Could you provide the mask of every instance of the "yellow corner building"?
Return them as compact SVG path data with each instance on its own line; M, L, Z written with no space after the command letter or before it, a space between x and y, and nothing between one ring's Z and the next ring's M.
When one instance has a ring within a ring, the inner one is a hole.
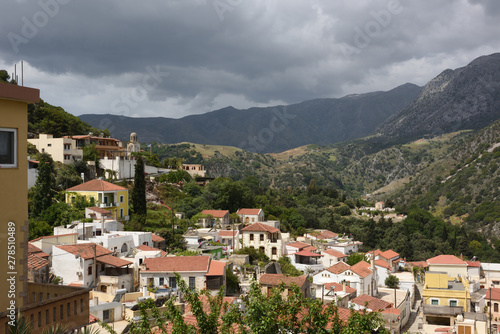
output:
M93 199L97 207L103 208L111 211L115 219L120 220L127 220L129 213L129 204L128 190L125 188L103 180L95 179L73 187L66 190L66 203L71 204L75 199L77 194L86 197L87 200Z
M19 309L28 303L27 286L27 260L28 215L27 176L27 132L28 128L27 113L27 104L39 102L40 90L6 83L0 83L0 183L4 191L0 192L0 278L0 318L10 313L13 309ZM4 328L0 328L1 333Z

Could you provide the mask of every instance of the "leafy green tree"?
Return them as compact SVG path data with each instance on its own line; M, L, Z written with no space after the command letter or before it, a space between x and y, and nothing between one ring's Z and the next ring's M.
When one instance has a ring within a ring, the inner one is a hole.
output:
M6 70L0 70L0 82L9 83L10 77L10 76Z
M389 275L385 280L385 284L388 288L392 288L395 289L399 287L399 284L400 282L398 277L394 275Z
M55 186L53 163L52 158L46 153L42 153L40 157L38 169L38 176L34 188L33 192L33 196L31 206L31 217L38 217L43 211L51 206L54 196L54 192L53 190Z
M141 216L145 218L147 213L146 198L146 185L144 167L144 162L142 156L139 156L136 162L134 180L134 187L132 193L132 203L135 216L136 215Z
M346 263L352 266L353 265L359 262L363 261L367 261L367 259L364 253L351 253L347 258Z
M303 273L303 272L299 270L292 265L291 262L290 258L286 256L282 256L278 261L281 267L282 273L288 276L292 276L296 277L304 274Z

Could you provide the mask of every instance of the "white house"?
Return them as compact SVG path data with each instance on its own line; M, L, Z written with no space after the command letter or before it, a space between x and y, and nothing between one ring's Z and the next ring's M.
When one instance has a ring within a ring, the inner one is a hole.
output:
M58 161L64 164L69 164L76 160L82 160L83 156L83 150L77 147L77 141L68 137L59 138L55 138L50 134L39 134L39 138L35 139L28 139L28 142L36 146L37 150L42 153L49 153L54 161Z
M315 284L314 287L317 299L321 299L325 304L332 303L336 303L338 307L349 308L348 301L356 296L356 289L353 288L346 285L345 282L342 284L331 282L332 283Z
M69 245L53 246L52 255L52 264L53 274L61 278L64 285L91 287L96 286L98 290L109 293L113 293L118 289L127 289L127 291L133 291L133 277L132 270L127 267L132 264L132 262L112 256L111 251L94 243L83 243Z
M341 261L347 262L347 255L341 252L334 249L327 249L323 251L322 250L321 255L323 255L322 262L323 260L323 266L326 268L331 266Z
M312 272L313 273L323 270L323 263L321 260L322 255L320 254L305 250L300 251L292 254L287 255L290 259L291 264L296 268L306 273Z
M321 284L334 282L341 284L345 282L347 285L357 290L357 295L366 294L372 295L376 293L377 289L375 279L373 272L370 268L370 264L364 261L360 261L356 265L351 266L343 262L339 262L332 266L317 273L313 277L313 282L316 284Z
M87 240L90 238L114 231L123 231L123 224L113 219L108 219L99 221L95 220L92 222L74 222L65 226L54 226L54 235L77 234L77 240Z
M206 289L211 290L215 295L222 286L225 286L226 278L225 274L226 262L212 260L209 256L176 256L174 257L146 258L143 264L143 270L140 271L140 278L141 286L145 286L152 285L156 287L177 289L177 284L174 273L178 273L181 277L191 289Z
M243 247L247 247L254 248L264 253L272 260L278 260L283 254L284 245L281 237L281 233L279 229L260 223L255 223L246 227L241 230Z
M136 157L118 156L114 158L109 158L106 156L99 160L99 165L105 172L106 178L111 179L124 179L133 178L135 174Z
M336 250L347 255L352 254L350 253L355 253L359 252L363 244L362 242L358 241L346 241L348 242L335 243L331 243L327 245L327 248Z
M315 240L329 242L334 242L338 239L339 235L335 233L328 230L322 229L317 229L319 230L315 230L312 232L306 233L304 236L311 239L311 240Z
M240 218L242 223L248 224L252 224L258 222L262 222L265 220L264 217L264 211L261 209L255 209L244 208L240 209L236 212Z
M219 242L225 245L231 250L239 250L240 248L240 243L239 239L240 235L238 230L221 230L218 232L219 238Z
M376 268L376 272L377 278L376 276L378 286L381 287L385 286L385 281L388 276L393 272L393 268L386 262L382 260L378 259L379 260L374 260L375 268Z
M34 239L28 242L30 243L44 252L50 255L52 254L52 249L54 245L58 245L73 244L77 243L77 233L68 233L70 234L65 234L49 236L45 236Z
M287 255L296 253L300 251L304 250L312 252L316 252L317 248L307 243L299 241L295 241L285 245L285 254Z
M202 225L202 227L206 228L210 228L216 225L217 224L221 226L221 227L225 226L229 224L229 211L227 210L204 210L200 213L205 216L205 218L201 218L198 223Z

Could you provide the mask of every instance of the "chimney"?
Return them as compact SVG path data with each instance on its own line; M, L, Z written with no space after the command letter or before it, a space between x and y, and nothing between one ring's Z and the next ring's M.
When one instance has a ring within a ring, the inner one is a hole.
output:
M346 283L344 279L343 284L343 291L345 294L346 290Z
M460 260L463 260L463 255L461 254L460 256Z

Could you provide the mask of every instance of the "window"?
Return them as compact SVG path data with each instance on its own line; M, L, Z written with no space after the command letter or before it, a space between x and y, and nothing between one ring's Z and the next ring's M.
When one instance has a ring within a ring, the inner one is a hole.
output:
M272 247L272 255L277 255L277 248L276 247Z
M88 267L88 275L92 275L92 265L91 265L89 266Z
M32 292L32 303L35 303L36 301L36 292Z
M124 243L121 247L121 252L124 253L128 251L128 246Z
M60 319L63 320L64 318L64 306L62 305L60 305Z
M71 315L70 308L70 304L68 301L67 306L67 316L70 317Z
M30 323L33 328L34 325L34 316L32 313L30 316Z
M41 311L39 311L38 314L38 327L41 327L41 321L42 323L41 318Z
M120 210L120 218L123 218L124 216L124 210L122 207Z
M439 299L431 299L431 305L439 305Z
M56 307L53 307L53 322L56 322L57 321L56 316Z
M160 277L159 279L159 283L160 287L162 285L164 285L164 277Z
M449 300L449 306L458 306L458 301L456 300Z
M122 195L120 195L120 203L123 203L124 201L124 196Z
M195 277L189 277L189 289L194 290L196 286L195 279Z
M47 292L46 297L47 300L50 299L50 293L48 293Z
M15 129L4 128L0 128L0 168L8 168L17 167L17 130Z
M42 301L43 299L43 294L41 291L39 294L39 301Z
M106 321L110 320L110 310L103 310L103 320Z
M252 234L254 233L250 234L250 241L253 241L254 239L254 234Z
M264 241L264 234L260 234L260 241Z
M175 277L169 277L169 285L170 287L175 289L176 287L176 282Z
M499 308L498 306L500 305L498 303L494 303L493 311L496 312L498 312Z
M45 322L47 326L49 323L49 311L48 308L45 312Z
M47 146L50 147L53 145L50 143L48 143Z
M77 315L77 302L75 299L74 304L74 314Z

